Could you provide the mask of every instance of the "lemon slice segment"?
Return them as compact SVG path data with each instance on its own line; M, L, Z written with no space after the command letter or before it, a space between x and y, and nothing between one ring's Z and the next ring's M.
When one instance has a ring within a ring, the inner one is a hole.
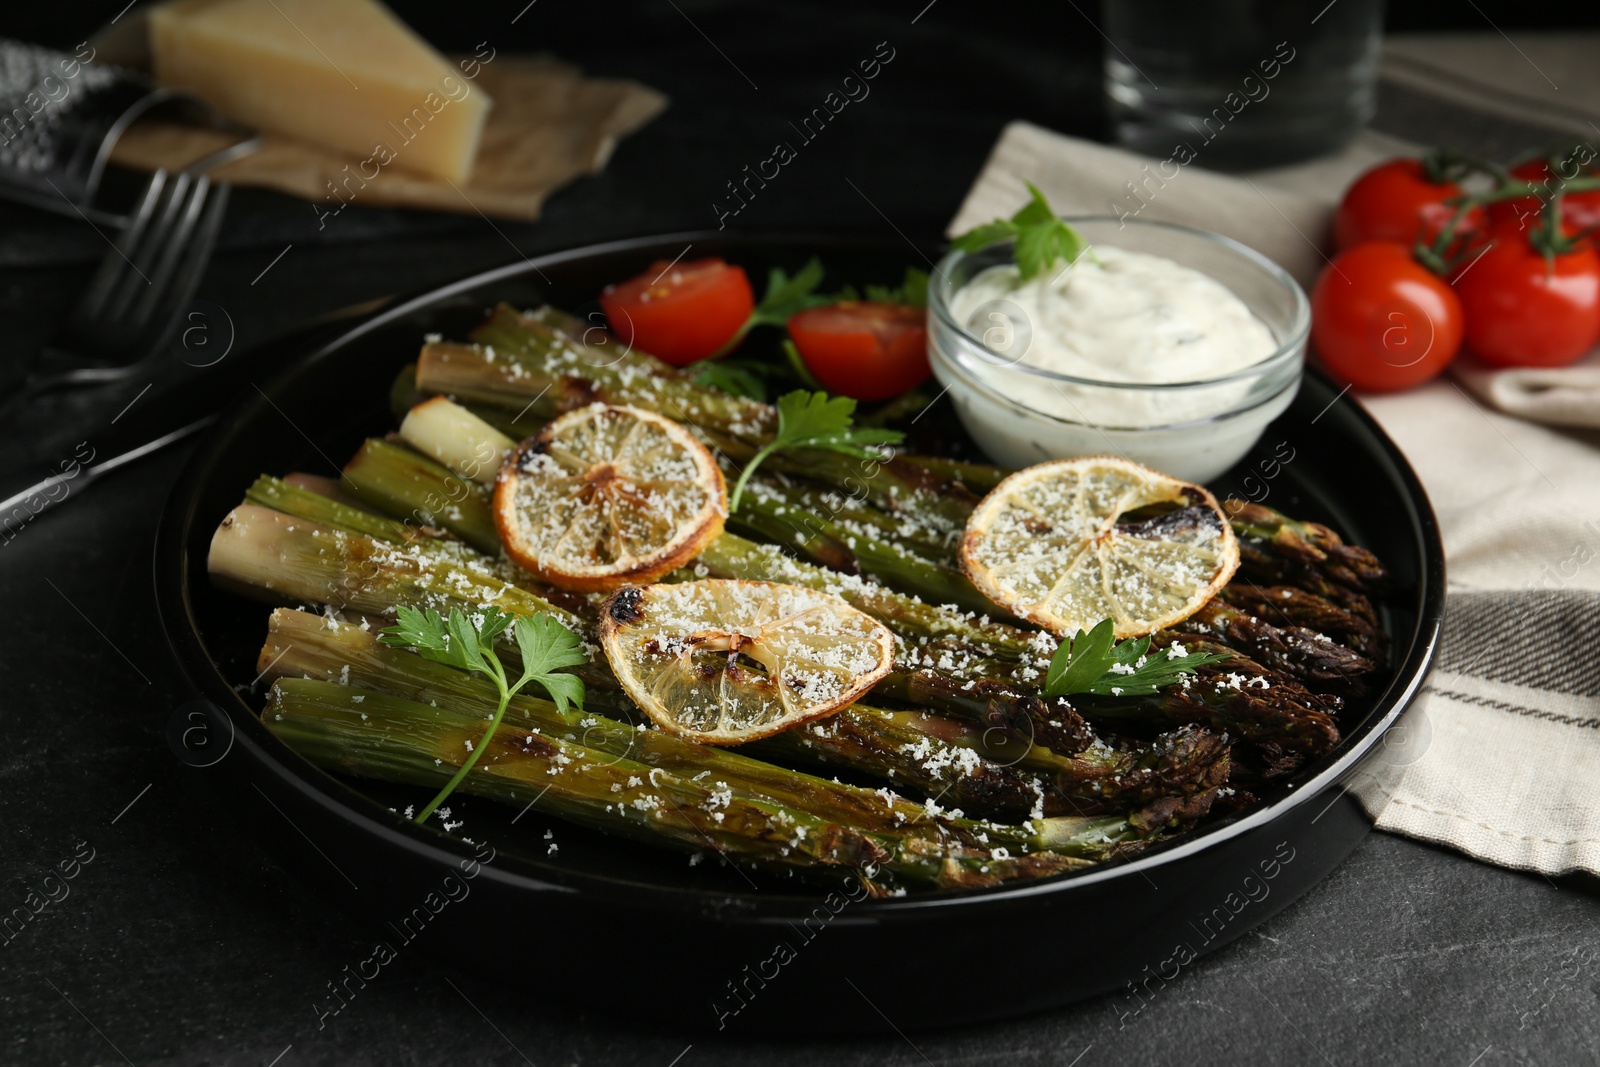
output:
M860 697L891 669L895 639L885 626L831 594L777 583L715 579L619 589L602 607L599 638L610 665L628 695L657 725L679 736L714 745L732 745L762 738L839 711Z
M495 482L493 509L496 526L509 557L555 586L581 592L609 590L630 582L650 582L689 562L722 531L727 512L726 485L714 458L682 425L654 413L630 407L596 404L564 414L518 446L503 464Z
M1197 611L1230 579L1240 563L1237 540L1215 497L1206 489L1117 457L1087 457L1038 464L1007 477L980 502L969 518L959 549L961 567L979 590L1004 609L1065 637L1110 617L1117 638L1145 635L1179 622Z

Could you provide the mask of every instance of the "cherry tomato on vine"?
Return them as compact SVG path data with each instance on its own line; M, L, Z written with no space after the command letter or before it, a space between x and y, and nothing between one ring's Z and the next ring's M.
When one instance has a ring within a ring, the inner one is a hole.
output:
M1462 302L1448 284L1412 259L1409 246L1394 242L1371 242L1341 253L1322 272L1313 288L1311 334L1317 352L1333 377L1361 389L1381 392L1408 388L1433 378L1449 364L1461 346L1463 326Z
M1491 229L1488 250L1460 265L1453 283L1465 313L1465 347L1492 366L1557 367L1576 361L1600 340L1600 255L1587 243L1549 258L1531 244L1526 234L1515 221Z
M873 301L846 301L800 312L788 319L788 331L808 370L831 392L864 401L886 400L917 386L930 375L924 309L908 305Z
M739 333L755 308L754 294L745 271L716 257L673 264L659 260L638 276L606 288L599 298L611 329L626 346L635 347L678 367L712 356Z
M1430 243L1455 213L1455 208L1443 202L1463 194L1461 187L1453 181L1438 183L1430 181L1421 162L1415 159L1401 158L1383 163L1363 173L1347 190L1335 216L1334 239L1336 249L1342 252L1371 241L1391 241L1409 245L1420 238ZM1468 232L1482 225L1484 215L1480 208L1473 208L1457 228L1459 232Z
M1600 172L1580 168L1570 157L1560 170L1559 178L1553 173L1547 161L1537 159L1526 162L1511 170L1512 177L1537 184L1552 191L1560 187L1562 178L1600 177ZM1562 220L1565 225L1580 229L1600 225L1600 190L1565 194L1562 199ZM1526 197L1513 200L1497 202L1488 206L1488 215L1491 225L1514 222L1526 229L1536 225L1543 202L1537 197Z

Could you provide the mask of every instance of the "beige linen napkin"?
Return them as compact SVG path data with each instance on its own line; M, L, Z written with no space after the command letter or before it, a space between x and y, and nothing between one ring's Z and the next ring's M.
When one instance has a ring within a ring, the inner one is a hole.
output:
M1480 397L1498 409L1528 419L1553 425L1587 428L1600 428L1600 349L1567 367L1544 369L1527 368L1495 370L1468 359L1452 367L1452 373Z
M1446 844L1490 862L1554 874L1579 869L1600 873L1600 599L1600 436L1562 431L1492 411L1448 377L1399 396L1361 398L1413 462L1439 515L1450 573L1445 637L1421 707L1417 757L1396 786L1359 790L1380 829ZM1393 153L1393 140L1368 133L1342 156L1313 165L1232 177L1186 168L1160 186L1148 186L1141 215L1220 231L1273 257L1309 282L1324 259L1318 244L1343 183L1368 160ZM950 229L953 234L976 222L1013 213L1025 200L1024 180L1036 183L1064 212L1114 213L1107 202L1132 207L1125 182L1142 182L1153 160L1017 122L1006 128Z
M347 203L418 208L526 220L536 219L547 196L573 179L602 170L617 142L654 118L666 105L666 96L634 82L584 77L577 67L544 57L501 55L482 67L475 83L495 101L486 122L471 180L463 186L389 166L367 180L351 181L360 161L333 150L279 135L266 135L257 152L211 171L212 178L240 185L265 187L309 200L323 212L336 213ZM112 162L143 170L181 167L231 143L238 138L193 126L148 119L133 125L114 145Z
M1578 137L1593 139L1600 134L1600 82L1600 32L1573 30L1532 32L1517 30L1514 38L1495 32L1422 33L1392 35L1385 40L1381 71L1385 81L1475 110L1546 128L1562 129Z

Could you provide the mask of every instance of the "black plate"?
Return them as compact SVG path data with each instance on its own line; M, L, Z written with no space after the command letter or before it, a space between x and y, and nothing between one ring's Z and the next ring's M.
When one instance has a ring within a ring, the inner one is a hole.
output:
M1116 1011L1133 1013L1197 956L1237 937L1308 890L1351 851L1369 826L1347 788L1359 780L1381 781L1413 751L1391 728L1415 697L1431 660L1443 610L1443 554L1430 504L1406 460L1362 408L1314 372L1253 454L1214 485L1329 524L1385 559L1398 583L1384 610L1396 664L1369 709L1347 712L1341 748L1249 815L1123 864L994 889L859 902L797 883L747 880L738 870L607 839L528 813L521 819L486 802L463 801L464 834L493 845L493 861L472 868L473 847L400 818L387 806L408 795L328 775L300 759L259 724L249 688L266 623L263 607L212 589L204 566L211 533L258 473L331 472L367 435L391 428L386 385L428 332L460 337L498 299L584 309L603 285L680 254L722 255L761 279L771 265L792 268L821 255L835 283L895 282L912 256L906 245L852 239L691 233L584 248L518 263L389 305L335 331L290 337L253 358L284 368L243 398L205 437L172 494L157 540L154 576L163 624L180 668L201 696L210 744L187 760L205 764L226 750L216 774L286 863L316 878L393 952L414 941L463 965L496 972L536 1005L604 991L631 1018L656 1017L676 1027L793 1030L799 1017L808 1033L930 1026L1002 1017L1120 988ZM1295 457L1279 468L1263 462L1290 449ZM351 966L370 975L383 955ZM546 830L561 849L547 857Z

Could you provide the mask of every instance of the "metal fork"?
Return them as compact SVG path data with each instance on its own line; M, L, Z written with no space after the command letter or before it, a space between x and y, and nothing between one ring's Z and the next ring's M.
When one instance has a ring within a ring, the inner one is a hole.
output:
M165 326L167 316L191 297L212 246L227 199L227 185L213 186L207 175L182 171L170 176L157 171L133 220L115 246L117 257L105 259L69 319L62 338L69 350L114 358L114 354L150 346Z
M175 173L157 169L151 176L125 229L121 232L48 348L80 365L32 374L6 402L6 407L57 390L123 380L161 358L161 344L193 296L212 251L227 206L229 186L209 180L208 170L255 150L260 139L253 136L206 157Z
M13 401L62 388L112 381L126 377L158 345L181 309L192 297L212 249L226 205L228 186L213 184L205 174L182 171L175 174L157 170L151 177L127 227L118 237L49 347L90 364L30 377Z

